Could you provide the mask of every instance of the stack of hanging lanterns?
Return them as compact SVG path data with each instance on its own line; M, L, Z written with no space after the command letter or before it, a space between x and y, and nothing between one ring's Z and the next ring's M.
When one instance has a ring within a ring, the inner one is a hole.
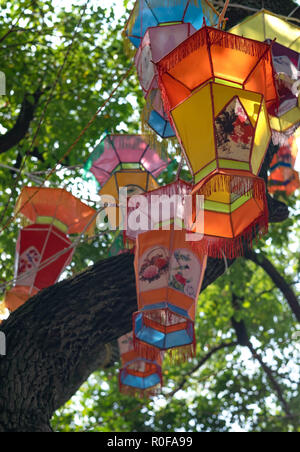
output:
M272 46L272 51L274 67L276 74L276 81L279 97L279 106L269 110L270 118L270 123L273 134L274 144L284 144L285 140L294 133L300 124L300 110L299 99L300 77L300 28L269 11L262 9L239 24L230 29L231 33L264 42L269 42L276 39Z
M192 186L184 181L178 180L173 183L150 192L128 201L128 225L125 233L127 238L132 240L136 239L135 264L135 272L137 288L138 310L133 316L134 346L139 355L147 359L154 360L158 351L162 352L171 351L171 356L180 360L194 355L196 342L194 326L197 302L201 288L205 270L207 258L205 254L195 253L190 242L185 239L188 232L185 228L186 197L191 194ZM135 212L142 219L138 229L135 221L130 221ZM136 200L140 206L137 213L136 208Z
M16 206L16 212L26 219L28 225L20 230L16 248L15 275L15 286L5 294L4 305L11 312L23 305L28 299L36 294L41 290L56 283L64 269L71 263L73 252L72 243L68 235L70 234L91 233L95 226L95 217L96 211L82 202L64 189L48 188L24 187L18 199Z
M241 23L232 28L229 32L265 42L272 42L272 51L273 63L276 75L275 80L279 96L279 105L274 107L269 110L270 123L274 145L278 145L279 149L273 160L270 169L269 190L272 194L278 191L291 195L299 186L299 176L294 167L297 144L297 130L300 125L300 100L299 96L300 86L300 28L269 11L263 9L247 18Z
M170 123L164 109L158 85L156 63L196 31L202 27L204 19L209 25L216 25L218 21L218 15L210 3L205 0L176 0L176 2L168 0L137 0L127 23L125 30L126 36L137 50L134 60L140 82L146 101L146 105L142 117L142 129L148 133L152 131L161 138L168 138L175 137L175 132Z
M200 251L214 257L226 256L232 258L242 254L245 243L251 244L254 235L267 232L268 214L265 183L258 175L271 139L271 133L268 117L268 110L277 104L277 92L275 84L270 44L239 37L215 28L204 26L157 63L159 83L165 108L171 121L195 182L193 193L204 197L204 237L197 245Z
M135 269L138 303L138 310L133 316L133 349L144 359L155 360L158 352L175 351L175 355L182 358L193 354L195 347L194 325L196 308L208 256L233 258L242 254L245 246L251 246L253 238L267 231L268 217L265 181L258 176L272 137L269 115L278 109L278 95L270 43L241 37L216 28L220 21L209 2L189 1L176 2L177 7L161 0L146 1L140 0L135 5L126 27L126 34L137 49L135 62L140 83L147 103L145 118L151 128L163 139L175 133L194 180L193 186L178 180L168 186L156 189L128 201L128 223L125 238L135 242ZM183 201L168 211L156 207L149 212L149 201L163 195L170 199L175 196ZM195 207L198 199L197 194L203 197L203 216L199 220ZM185 197L193 195L192 209L187 209ZM196 234L199 230L198 220L203 224L200 236ZM140 223L136 229L137 217Z

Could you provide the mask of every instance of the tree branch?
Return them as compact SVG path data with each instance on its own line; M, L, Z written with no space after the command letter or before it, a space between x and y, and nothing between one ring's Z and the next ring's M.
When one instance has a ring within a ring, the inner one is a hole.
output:
M188 378L194 374L196 372L217 352L226 348L230 348L234 347L238 345L237 341L227 343L225 342L219 345L212 348L199 362L189 373L187 373L180 383L177 388L167 395L169 398L173 397L176 393L182 389L187 382Z
M39 102L39 100L43 93L39 88L33 95L33 104L29 99L30 95L26 94L22 103L20 112L15 124L14 127L3 135L0 136L0 154L4 153L15 146L25 137L29 130L30 124L34 117L34 114Z
M272 280L276 286L282 293L286 299L290 307L298 322L300 322L300 305L298 300L292 288L281 275L272 263L261 253L257 253L250 249L246 253L245 257L252 261L261 267L269 276Z

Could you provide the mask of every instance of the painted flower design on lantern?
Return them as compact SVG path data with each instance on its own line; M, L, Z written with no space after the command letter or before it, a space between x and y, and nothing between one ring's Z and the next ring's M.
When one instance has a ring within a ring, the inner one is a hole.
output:
M182 249L178 249L174 251L174 252L170 262L170 268L169 287L170 287L183 293L189 297L194 298L196 297L197 288L196 286L201 269L197 258L193 254L190 250Z
M248 161L250 155L254 134L254 129L238 97L235 97L220 113L215 120L217 145L217 149L219 157L228 158L236 158L237 160Z
M145 257L142 262L139 273L139 277L140 281L144 281L150 283L154 281L158 280L168 271L169 265L169 259L166 250L163 248L153 248Z
M35 247L31 246L20 256L19 264L18 269L18 273L23 273L30 270L38 265L41 257L38 251Z

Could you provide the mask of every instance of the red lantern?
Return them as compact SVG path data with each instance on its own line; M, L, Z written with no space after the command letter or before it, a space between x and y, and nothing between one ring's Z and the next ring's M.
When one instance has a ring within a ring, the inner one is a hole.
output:
M21 230L17 242L15 267L16 265L16 287L6 293L5 302L6 306L10 311L14 311L28 299L39 291L56 283L63 270L72 261L73 249L68 250L55 259L50 259L58 253L70 247L72 243L65 234L53 225L41 225L33 224Z
M39 291L56 283L65 267L70 264L73 254L72 243L66 235L68 233L72 234L90 232L94 229L96 219L95 210L86 205L64 189L25 187L22 191L16 205L16 211L26 217L32 224L24 228L20 232L17 243L15 273L15 285L11 290L6 292L4 303L10 311L14 311Z

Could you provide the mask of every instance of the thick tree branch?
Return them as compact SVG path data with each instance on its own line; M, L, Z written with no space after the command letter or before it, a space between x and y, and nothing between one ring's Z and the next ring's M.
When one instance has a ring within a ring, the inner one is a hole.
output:
M237 321L234 317L231 320L232 325L235 330L237 337L239 345L246 347L249 349L254 359L258 361L261 367L267 376L270 384L276 393L282 407L287 416L291 416L291 412L288 404L283 394L281 387L277 382L273 372L265 363L260 354L256 351L251 342L244 320ZM239 298L233 293L232 296L232 304L235 310L239 312L240 304L243 300Z
M27 94L25 96L21 106L21 109L15 124L9 131L4 134L0 136L0 154L4 153L18 144L25 137L28 132L31 122L32 121L41 96L44 93L39 89L31 96ZM33 97L33 103L31 98L29 97Z
M196 372L216 353L221 350L234 347L238 345L238 341L234 341L230 342L226 342L222 343L219 345L212 348L199 362L182 380L180 384L170 393L168 395L169 398L173 397L177 392L184 388L184 387L187 382L189 377L190 377Z
M285 279L278 271L272 263L261 253L257 253L249 249L246 253L245 257L252 261L261 267L269 276L272 280L276 286L282 293L286 299L289 305L297 320L300 322L300 305L298 300L291 286L287 283Z

